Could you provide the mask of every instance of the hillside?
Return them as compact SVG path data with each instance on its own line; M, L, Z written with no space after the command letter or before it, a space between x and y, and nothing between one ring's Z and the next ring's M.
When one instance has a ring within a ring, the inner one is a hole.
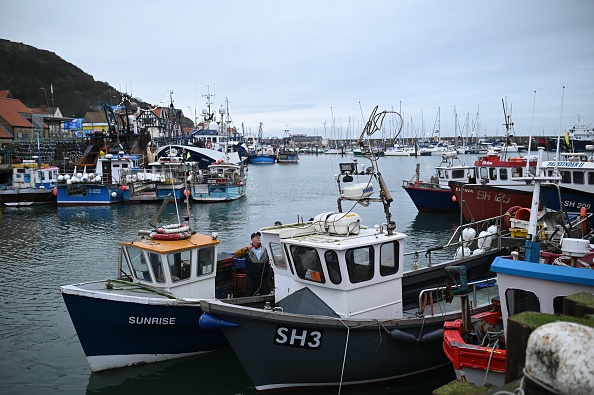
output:
M72 64L64 60L54 53L46 50L41 50L25 44L0 39L0 90L10 90L13 97L22 101L27 107L34 108L46 105L59 107L64 117L83 117L87 111L100 111L104 102L110 103L111 96L120 97L121 93L106 82L95 81L93 77ZM186 118L181 121L183 127L192 127L192 121ZM146 108L148 104L139 99L134 99L141 107ZM53 85L53 104L49 84ZM45 94L41 87L46 89Z

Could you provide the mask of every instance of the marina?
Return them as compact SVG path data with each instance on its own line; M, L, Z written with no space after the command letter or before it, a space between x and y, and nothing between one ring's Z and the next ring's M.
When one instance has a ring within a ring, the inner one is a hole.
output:
M244 393L251 394L256 392L233 353L226 350L197 357L99 373L91 372L60 293L60 285L111 277L117 275L112 259L117 255L117 239L136 237L138 229L145 228L160 203L134 205L121 204L103 207L58 207L50 205L19 208L3 207L1 213L0 254L7 263L0 268L4 286L1 292L3 301L0 351L4 356L1 362L1 391L31 394L59 389L65 393L105 393L111 388L114 394L132 388L165 388L169 391L194 389L196 376L212 394ZM251 232L278 221L289 223L298 219L287 213L287 207L297 207L306 220L319 212L336 206L336 192L332 183L328 182L342 157L302 155L299 166L249 167L249 192L244 198L225 203L191 205L193 228L206 235L216 230L222 246L232 250L246 243ZM398 185L402 177L400 167L414 168L418 158L379 158L387 184L393 185L392 196L400 202L394 217L397 230L409 234L408 242L415 250L446 242L459 219L455 214L437 218L421 215ZM418 388L418 393L427 393L454 378L453 372L440 370L431 376L436 382L426 383L409 379L403 388ZM303 187L300 181L321 169L325 179L308 182L308 193L294 193ZM397 394L401 387L381 386L373 388L376 393ZM380 223L385 220L381 214L370 211L365 215L368 223ZM175 205L169 204L161 217L174 223ZM423 171L430 173L437 164L428 157L421 160ZM218 372L213 365L225 366L224 373ZM183 377L193 371L194 380ZM227 376L230 370L234 371L232 380ZM356 389L343 393L358 393ZM39 378L32 382L31 375Z
M57 389L69 393L118 393L132 390L162 388L167 391L188 391L194 389L195 380L190 380L184 375L198 375L204 389L213 394L255 394L256 390L232 351L225 349L194 357L96 373L91 372L60 293L60 285L114 277L117 273L112 260L117 254L117 241L123 238L134 239L139 229L150 227L148 221L159 207L160 202L136 205L121 204L102 207L59 207L48 205L17 208L3 207L1 213L0 252L9 264L0 268L3 281L2 298L6 302L1 314L2 321L0 350L5 356L0 364L2 380L1 389L8 392L37 393ZM341 162L352 162L353 157L332 155L302 155L299 166L249 166L248 193L244 198L224 203L205 204L190 204L191 227L204 234L217 232L222 251L232 251L246 243L251 232L272 225L277 221L288 223L305 220L336 206L336 189L330 180ZM409 268L414 264L414 256L409 252L447 243L459 221L459 213L419 213L399 183L419 164L421 174L432 174L441 159L437 156L422 157L386 157L377 159L396 204L393 217L397 231L408 234L404 265ZM380 383L365 389L343 389L342 393L404 394L411 392L426 394L455 378L451 368L432 371L431 375L405 379L403 386ZM386 220L380 211L357 206L356 212L364 213L367 224L381 224ZM184 208L179 203L167 205L161 216L165 221L175 222L177 213ZM452 259L452 251L433 251L433 262ZM225 366L224 371L234 370L232 380L216 366ZM308 180L306 193L294 192L303 189L303 178ZM333 389L310 393L337 393ZM40 379L30 382L31 371ZM363 158L357 158L360 165L365 165ZM321 174L312 180L311 174Z

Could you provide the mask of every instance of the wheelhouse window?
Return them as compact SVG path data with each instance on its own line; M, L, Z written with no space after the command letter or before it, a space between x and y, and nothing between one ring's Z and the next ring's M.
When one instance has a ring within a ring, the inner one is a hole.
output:
M460 169L455 169L457 170L452 170L452 179L457 179L464 178L465 176L465 171Z
M374 270L373 264L374 260L374 251L372 246L361 248L351 249L346 252L346 261L349 278L352 283L357 283L369 280L373 278Z
M316 282L325 283L324 275L322 270L322 266L317 252L314 248L299 246L290 246L290 249L296 272L299 278Z
M396 240L392 242L382 244L380 251L380 275L385 276L393 274L399 271L399 244Z
M561 179L561 183L565 183L570 184L571 182L571 171L562 170L561 172L560 170Z
M489 179L495 181L497 180L497 169L495 168L489 168Z
M201 276L210 274L213 272L215 265L215 249L212 245L211 247L207 247L199 249L197 253L198 254L197 259L198 264L197 267L197 276Z
M170 275L173 282L177 282L183 280L189 279L191 271L191 251L189 250L167 255L167 261L170 272Z
M506 168L501 168L499 174L499 180L507 180L508 178L508 169Z
M125 248L127 258L127 262L133 276L140 280L151 281L151 277L146 258L142 250L137 248L131 247Z
M283 252L282 245L278 243L272 242L270 243L269 244L269 250L270 250L274 266L277 268L285 270L287 269L287 263Z
M589 185L594 185L594 172L589 171L588 173L587 171L587 181Z
M540 303L538 297L534 293L527 291L515 289L508 289L505 293L507 304L509 317L520 313L526 311L540 312Z
M338 257L335 251L327 251L324 253L324 257L326 264L327 270L330 281L334 284L340 284L342 280L342 276L340 270L339 264Z
M155 253L148 253L150 265L155 279L157 283L163 283L165 282L165 278L163 270L161 263L160 255Z
M585 177L584 176L584 172L582 171L573 171L573 183L583 185Z

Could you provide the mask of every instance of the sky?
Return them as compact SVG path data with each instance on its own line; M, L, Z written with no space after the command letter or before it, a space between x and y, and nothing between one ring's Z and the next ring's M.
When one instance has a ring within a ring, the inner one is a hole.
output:
M0 2L0 38L51 51L95 78L148 103L169 106L170 100L192 120L206 107L206 94L210 92L214 109L228 102L229 113L238 130L256 136L262 122L262 137L281 137L291 134L318 135L329 139L358 137L373 109L400 112L402 119L392 114L386 116L381 135L392 138L402 124L401 137L432 137L438 129L440 137L462 137L505 136L504 106L514 125L510 131L517 136L540 135L553 136L568 129L580 116L584 122L594 122L594 1L590 0L386 0L298 0L139 1L21 0Z

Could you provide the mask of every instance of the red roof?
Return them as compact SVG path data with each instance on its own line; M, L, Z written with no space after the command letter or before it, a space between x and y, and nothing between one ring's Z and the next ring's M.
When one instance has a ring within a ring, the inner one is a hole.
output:
M12 139L13 137L5 128L0 125L0 138L3 139Z
M32 111L23 104L20 100L16 99L12 99L0 97L0 117L13 127L20 127L31 128L33 125L21 115L19 114L22 113L32 114Z

